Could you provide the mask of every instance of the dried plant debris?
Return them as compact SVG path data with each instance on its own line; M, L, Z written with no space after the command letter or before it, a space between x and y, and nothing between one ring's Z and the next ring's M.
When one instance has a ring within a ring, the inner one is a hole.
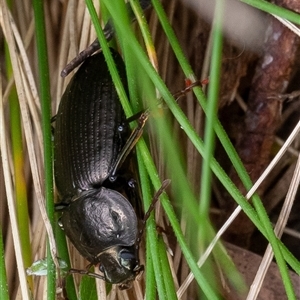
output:
M289 29L272 16L268 16L269 23L266 34L262 55L257 63L249 91L244 98L247 105L247 109L244 118L240 120L242 131L237 132L236 148L253 182L259 177L270 161L273 146L276 132L280 128L282 112L282 94L285 94L294 73L296 64L297 52L299 45L299 37ZM245 215L241 214L230 228L228 235L237 243L241 245L246 245L254 229L253 225ZM296 11L300 11L300 6L298 1L276 1L276 4L287 7ZM243 187L235 173L233 172L232 178L242 191ZM229 214L232 210L232 206L227 205L227 210ZM263 195L263 186L259 193ZM243 235L243 240L238 237Z

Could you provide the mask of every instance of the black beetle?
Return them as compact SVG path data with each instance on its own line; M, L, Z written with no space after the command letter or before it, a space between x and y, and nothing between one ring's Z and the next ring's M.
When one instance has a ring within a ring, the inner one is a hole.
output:
M86 59L72 79L63 95L56 118L56 123L54 137L54 164L55 180L60 200L59 206L62 210L61 223L66 234L82 256L95 265L99 263L100 270L104 275L102 279L114 284L119 284L119 288L128 288L130 284L143 269L139 262L138 247L136 242L138 238L138 221L143 218L141 207L139 184L136 175L135 157L131 151L119 159L130 134L128 123L126 119L104 57L103 53L98 53ZM121 57L116 51L111 50L114 59L124 86L127 87L125 68Z

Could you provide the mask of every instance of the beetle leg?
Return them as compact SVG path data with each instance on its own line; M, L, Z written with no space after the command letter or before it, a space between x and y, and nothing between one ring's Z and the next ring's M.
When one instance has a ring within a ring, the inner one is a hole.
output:
M126 119L126 123L132 123L130 122L134 121L138 120L145 111L146 110L143 110L139 112Z
M148 209L148 210L145 215L144 218L143 222L146 223L147 219L149 218L150 214L153 210L155 206L155 205L159 199L159 198L166 188L168 187L171 182L171 180L169 179L165 179L162 184L162 185L158 191L156 192Z
M93 43L81 52L70 62L69 62L61 72L61 77L65 77L83 62L86 58L90 56L97 51L101 49L98 39L96 39ZM113 38L115 31L113 25L112 20L109 20L106 24L103 30L103 32L107 41L109 41ZM149 0L140 0L140 4L143 10L147 9L151 5L151 1ZM126 5L130 19L133 21L135 20L135 16L133 12L129 3L126 4Z
M186 87L182 90L179 91L174 94L173 95L174 99L175 97L176 103L182 97L186 95L186 93L190 92L194 87L202 87L204 85L208 84L208 78L207 78L203 80L198 80L192 83L189 82Z
M101 49L98 39L97 39L85 49L78 54L71 62L69 62L61 72L61 77L65 77L83 62L90 56L97 51ZM106 24L103 30L106 40L109 41L113 38L114 34L114 28L110 19Z
M142 222L142 227L139 231L139 233L137 237L135 242L136 248L137 250L139 247L139 245L144 232L145 226L147 221L150 216L150 214L153 210L155 206L155 205L159 199L159 198L161 195L171 182L171 180L169 179L167 179L163 181L162 185L158 191L155 194L147 211Z
M85 275L99 279L104 280L105 282L105 277L99 274L93 272L87 271L89 270L73 269L73 268L69 270L69 274L78 274Z
M67 300L69 299L67 294L66 285L66 280L64 277L62 280L62 294L64 299Z
M138 120L138 125L132 132L125 144L123 148L120 152L116 160L116 162L113 168L111 173L110 178L114 178L118 169L122 164L126 158L138 141L141 136L143 132L143 128L149 116L149 110L147 110L141 114Z
M61 77L65 77L77 67L84 61L86 60L86 58L90 56L95 52L100 49L100 45L98 39L96 39L93 43L77 55L74 59L69 62L61 72Z

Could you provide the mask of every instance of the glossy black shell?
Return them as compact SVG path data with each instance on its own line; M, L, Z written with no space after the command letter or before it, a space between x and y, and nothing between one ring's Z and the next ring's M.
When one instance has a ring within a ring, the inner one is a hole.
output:
M118 155L126 142L130 131L103 55L99 53L87 59L78 70L69 84L62 98L56 118L54 141L54 160L55 180L63 210L61 221L66 234L80 253L90 261L95 264L99 262L102 267L106 280L113 283L118 283L134 279L136 275L134 270L140 269L138 258L134 245L138 231L138 224L136 211L140 211L139 189L135 175L134 157L130 154L117 171L116 176L111 180L110 176ZM125 69L122 59L117 52L111 50L121 78L127 87Z
M103 54L99 53L87 59L79 69L69 84L62 98L56 118L54 143L55 147L54 159L56 187L63 201L68 202L68 198L72 197L81 191L88 190L101 186L108 177L111 170L118 155L125 143L129 132L127 123L107 66ZM126 87L126 76L122 58L113 50L114 58L125 87ZM119 129L123 129L122 133Z

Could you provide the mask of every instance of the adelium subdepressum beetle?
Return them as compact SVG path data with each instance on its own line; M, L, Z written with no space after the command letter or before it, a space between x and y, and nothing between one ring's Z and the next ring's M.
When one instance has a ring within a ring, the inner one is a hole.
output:
M55 180L62 210L61 223L65 233L80 253L84 257L94 265L98 264L104 280L114 284L119 284L120 288L127 288L130 284L143 269L139 261L138 248L135 244L138 237L138 218L142 219L141 201L138 180L136 176L135 158L132 152L126 154L121 164L116 163L130 134L129 126L110 75L103 53L98 53L86 59L72 79L62 97L56 118L54 141L54 166ZM125 68L121 57L116 51L111 50L114 59L125 88L127 86Z

